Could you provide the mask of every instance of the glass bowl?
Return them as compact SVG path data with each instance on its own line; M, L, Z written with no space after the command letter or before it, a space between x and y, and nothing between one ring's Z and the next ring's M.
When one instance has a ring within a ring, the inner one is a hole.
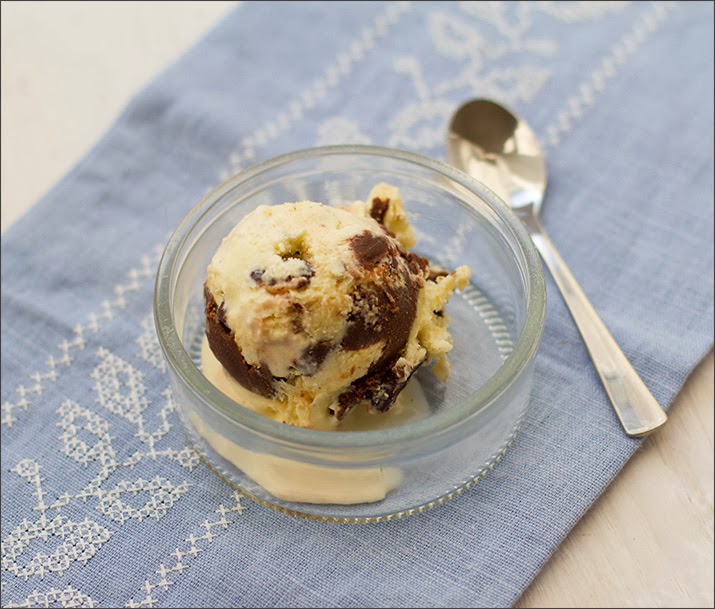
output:
M528 404L533 374L533 364L541 339L545 313L545 289L541 263L520 220L487 187L443 163L406 151L370 146L333 146L302 150L273 159L243 171L215 189L194 207L171 236L159 265L155 289L154 312L159 341L168 364L177 411L191 442L207 464L230 485L258 502L288 514L330 522L353 523L382 521L406 516L440 504L472 486L495 466L514 440ZM472 269L471 285L452 296L447 308L454 345L449 355L452 375L446 384L436 380L430 370L421 368L416 375L427 399L429 414L421 420L374 431L320 431L281 424L236 403L211 384L201 372L201 349L204 333L203 285L208 264L220 243L238 221L259 205L308 200L339 206L365 199L373 186L384 181L399 188L418 241L412 250L449 269L466 263Z

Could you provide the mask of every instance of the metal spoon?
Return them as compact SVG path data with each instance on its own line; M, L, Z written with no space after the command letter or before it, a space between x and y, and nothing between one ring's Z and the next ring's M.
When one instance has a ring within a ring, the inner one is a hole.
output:
M536 136L527 124L501 105L487 99L477 99L462 105L453 116L449 126L447 138L447 152L450 163L487 185L509 204L524 223L534 243L552 274L576 323L615 411L625 431L630 436L642 438L667 422L666 414L631 365L605 326L540 224L538 216L544 196L547 179L545 157Z

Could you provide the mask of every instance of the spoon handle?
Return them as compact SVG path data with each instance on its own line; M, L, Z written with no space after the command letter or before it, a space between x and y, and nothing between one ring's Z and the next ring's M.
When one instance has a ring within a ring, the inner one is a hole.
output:
M524 219L533 241L553 276L580 332L599 376L623 428L628 435L634 437L643 437L666 423L668 417L630 363L598 315L536 217L532 216Z

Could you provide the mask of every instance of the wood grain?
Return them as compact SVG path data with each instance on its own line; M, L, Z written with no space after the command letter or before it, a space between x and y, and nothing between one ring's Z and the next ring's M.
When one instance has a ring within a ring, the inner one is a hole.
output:
M669 411L669 419L666 425L648 438L593 507L577 525L515 606L526 607L714 607L713 553L713 378L714 360L712 351L693 373Z

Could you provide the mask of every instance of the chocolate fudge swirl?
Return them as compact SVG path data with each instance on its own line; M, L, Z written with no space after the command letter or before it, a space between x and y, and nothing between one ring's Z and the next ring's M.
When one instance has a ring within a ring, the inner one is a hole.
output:
M409 338L415 319L419 294L424 282L421 265L386 236L365 231L350 240L356 259L370 280L360 284L353 295L353 307L348 317L347 330L340 345L346 350L360 349L383 341L384 345L380 356L370 367L367 374L353 382L349 390L339 395L339 405L335 410L335 415L340 421L355 404L367 402L376 410L384 412L392 405L414 370L397 369L395 365Z
M265 397L274 397L275 393L272 374L266 366L248 364L242 354L234 338L233 333L225 323L225 314L222 304L219 308L207 285L204 286L205 313L206 322L205 330L209 346L217 359L231 376L242 385L251 391Z

